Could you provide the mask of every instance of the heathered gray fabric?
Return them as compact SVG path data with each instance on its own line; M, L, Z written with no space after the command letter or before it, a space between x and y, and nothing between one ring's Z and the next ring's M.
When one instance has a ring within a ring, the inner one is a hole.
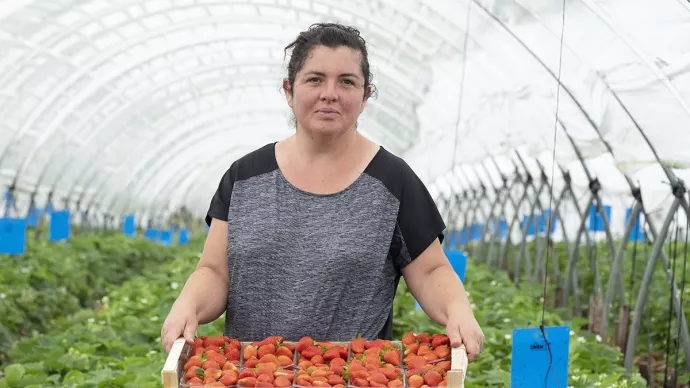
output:
M230 278L229 308L227 326L228 336L259 340L277 332L295 342L305 335L326 339L348 340L359 334L367 338L376 338L388 317L395 293L397 270L387 255L396 221L398 200L377 180L364 174L345 191L332 195L316 195L300 191L286 181L278 169L268 173L236 183L229 215L229 237L228 254Z
M291 185L278 169L270 146L232 166L222 182L211 205L209 216L225 219L223 212L227 206L228 236L228 266L230 281L226 319L225 335L245 341L259 340L271 335L281 335L295 342L305 335L320 339L348 341L358 335L372 339L379 337L389 318L401 268L412 260L400 226L400 201L381 179L365 172L348 188L336 194L320 195L304 192ZM443 225L434 206L431 213L435 222L419 221L433 226L419 234L427 241L418 241L418 245L430 243L442 230ZM388 171L383 149L377 157L379 165L369 170ZM402 168L393 168L388 176L393 182L400 180ZM430 199L419 202L420 208L430 203Z

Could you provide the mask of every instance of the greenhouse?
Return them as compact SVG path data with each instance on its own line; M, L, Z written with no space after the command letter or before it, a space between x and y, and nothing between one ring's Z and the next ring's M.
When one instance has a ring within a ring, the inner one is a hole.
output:
M27 387L399 387L690 387L690 277L686 280L690 229L690 0L73 0L3 0L0 9L0 388Z

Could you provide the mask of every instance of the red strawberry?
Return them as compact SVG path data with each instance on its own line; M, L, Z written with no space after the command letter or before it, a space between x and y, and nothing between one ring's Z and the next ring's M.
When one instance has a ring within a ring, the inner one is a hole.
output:
M231 374L227 374L223 376L222 376L220 380L220 382L224 384L226 386L232 386L236 384L238 380L236 375Z
M221 377L222 373L222 371L218 368L209 368L204 371L204 380L211 378L215 380L217 380Z
M388 384L388 388L392 388L403 387L404 384L403 384L402 380L394 379L396 380L391 380Z
M293 359L294 356L293 351L291 351L288 347L284 346L278 347L275 353L276 356L281 356L281 355L289 357L291 359Z
M450 348L448 346L444 345L439 347L434 350L435 355L440 359L444 359L450 356L451 352Z
M362 378L356 378L352 381L351 385L357 387L368 387L370 386L368 381L366 379Z
M443 379L441 375L435 371L431 370L426 373L424 377L424 383L430 387L437 387L438 385Z
M433 352L429 344L421 344L417 352L417 355L422 356L426 355L425 354Z
M421 388L425 381L423 377L419 375L412 375L408 380L408 385L412 388Z
M299 352L302 353L303 350L310 346L314 346L314 339L308 336L305 336L300 339L297 344L295 349Z
M402 339L402 344L408 346L417 342L417 340L413 332L411 331L410 330Z
M450 345L450 341L448 336L444 334L434 334L431 339L432 347L435 348L445 345Z
M264 356L265 355L270 355L268 354L274 355L276 351L276 346L272 344L267 344L259 347L257 352L257 356L260 358Z
M331 386L335 385L342 384L344 385L345 383L344 379L340 376L336 374L332 374L328 376L328 382Z
M311 359L315 356L319 355L320 357L322 354L322 350L321 348L314 345L311 345L304 349L304 350L300 351L301 357L307 359Z
M399 366L400 364L400 352L396 349L392 349L384 352L383 358L384 362L391 364L395 366Z
M442 361L437 364L437 365L439 368L447 372L448 371L451 369L451 361Z
M423 333L425 334L419 334L417 337L417 339L420 344L425 344L423 343L430 344L431 342L431 338L429 334Z
M187 362L184 367L184 370L187 371L192 367L202 367L203 363L201 357L199 356L191 356Z
M323 358L326 361L330 361L336 358L340 358L341 357L339 349L338 349L334 347L334 348L329 349L324 353Z
M243 356L244 360L248 360L252 358L252 357L256 357L258 356L257 347L249 345L244 348L243 352Z
M362 338L356 338L351 341L350 346L351 351L355 354L363 353L366 349L365 350L365 345L366 341Z
M416 343L410 344L412 345L407 346L404 353L406 356L410 354L417 355L418 353L419 347L420 345Z
M408 365L408 369L412 369L423 368L427 363L425 359L423 357L419 356L414 356L409 360Z
M284 387L288 387L292 385L292 381L287 378L288 377L282 376L280 376L274 379L273 385L280 388Z
M256 386L258 380L254 377L245 377L247 378L242 378L238 380L237 384L241 387L248 387L252 388Z

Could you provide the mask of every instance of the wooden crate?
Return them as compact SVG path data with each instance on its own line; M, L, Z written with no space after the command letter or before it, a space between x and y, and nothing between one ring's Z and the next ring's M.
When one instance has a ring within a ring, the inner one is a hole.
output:
M183 375L184 375L184 366L188 359L191 352L191 347L182 337L174 342L161 372L163 388L180 388ZM464 388L464 384L468 363L468 358L464 346L452 349L451 358L451 369L448 373L448 388ZM339 342L331 342L335 345L342 345L347 347L350 354L349 343ZM400 341L391 341L393 345L402 349L402 345ZM251 342L242 342L242 350ZM298 361L298 354L296 351L295 358L295 365ZM409 388L406 378L404 388ZM243 357L241 351L239 356ZM293 341L288 343L296 344Z

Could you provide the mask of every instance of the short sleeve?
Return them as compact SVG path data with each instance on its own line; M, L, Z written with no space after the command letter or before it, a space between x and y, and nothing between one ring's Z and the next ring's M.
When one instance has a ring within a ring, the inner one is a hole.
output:
M434 201L425 185L408 165L404 163L401 175L401 188L399 209L396 228L396 232L400 247L396 260L398 267L403 268L419 256L438 238L443 243L443 232L446 226Z
M206 224L210 226L213 217L214 218L225 221L228 221L229 207L235 180L235 164L233 164L223 175L213 196L210 203L209 209L205 218Z

